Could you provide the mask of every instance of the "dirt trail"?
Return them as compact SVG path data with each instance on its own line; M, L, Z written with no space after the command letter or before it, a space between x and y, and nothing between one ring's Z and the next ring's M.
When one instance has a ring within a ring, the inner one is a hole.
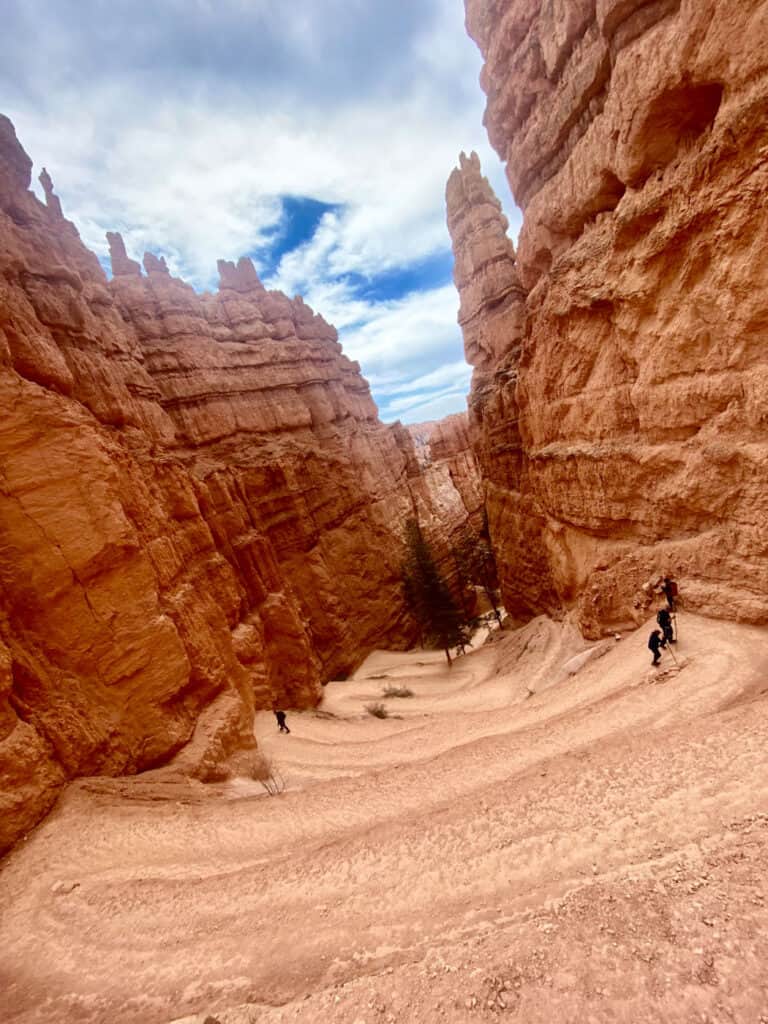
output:
M582 644L573 631L542 619L457 661L449 674L441 654L377 652L351 680L328 686L322 713L289 714L290 736L279 735L272 715L258 716L256 736L289 781L289 792L270 800L248 779L208 788L154 775L129 781L86 780L71 787L56 812L5 861L0 877L0 1006L3 1020L17 1024L201 1022L209 1015L224 1024L299 1020L345 1024L483 1020L502 1015L525 1022L768 1021L768 631L681 615L678 671L667 654L660 670L650 669L646 629L600 646L600 655L569 675ZM387 684L407 685L416 696L385 701L393 717L380 721L363 712Z

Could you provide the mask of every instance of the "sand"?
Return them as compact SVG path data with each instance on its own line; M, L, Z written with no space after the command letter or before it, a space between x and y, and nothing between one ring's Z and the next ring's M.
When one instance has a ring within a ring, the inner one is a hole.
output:
M600 644L590 658L577 658L586 646L571 628L540 619L460 658L449 673L442 654L376 652L349 681L329 684L321 712L288 713L291 735L280 735L271 714L257 716L258 743L286 779L287 791L272 799L250 778L209 787L157 773L131 780L83 780L70 786L54 813L4 861L0 873L0 1006L2 1021L23 1024L320 1022L347 1024L511 1019L528 1022L768 1022L768 630L680 615L679 669L666 654L659 670L651 669L646 629ZM383 701L393 717L377 720L363 710L389 684L409 686L414 697Z

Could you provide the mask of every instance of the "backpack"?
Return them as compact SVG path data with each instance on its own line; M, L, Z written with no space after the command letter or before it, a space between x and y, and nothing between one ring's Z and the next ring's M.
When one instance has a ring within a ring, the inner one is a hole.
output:
M677 597L678 593L678 588L677 584L674 580L670 580L667 586L667 592L671 598Z

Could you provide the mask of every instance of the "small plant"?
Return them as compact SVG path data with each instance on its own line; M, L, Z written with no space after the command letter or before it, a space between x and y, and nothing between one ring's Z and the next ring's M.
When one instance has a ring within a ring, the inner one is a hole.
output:
M409 687L389 684L382 690L384 698L408 698L414 696L414 692Z
M253 758L250 765L250 774L253 779L260 783L269 796L276 796L284 792L286 787L285 779L280 771L264 753L258 753Z
M384 704L380 702L374 702L365 705L366 712L372 716L383 720L389 716L388 710Z

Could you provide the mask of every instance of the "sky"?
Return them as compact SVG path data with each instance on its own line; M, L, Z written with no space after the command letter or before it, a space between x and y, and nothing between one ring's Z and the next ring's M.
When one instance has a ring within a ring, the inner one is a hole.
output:
M482 126L485 98L477 82L482 58L465 31L462 0L63 0L2 0L3 28L0 38L0 112L10 117L37 173L46 165L68 218L74 220L86 244L105 260L107 230L121 231L130 257L140 260L146 250L165 257L172 271L201 291L217 287L216 260L251 256L265 285L298 295L337 327L346 355L360 362L384 421L420 422L465 409L471 371L464 360L444 203L445 182L461 151L476 150L517 235L520 221L501 167Z

